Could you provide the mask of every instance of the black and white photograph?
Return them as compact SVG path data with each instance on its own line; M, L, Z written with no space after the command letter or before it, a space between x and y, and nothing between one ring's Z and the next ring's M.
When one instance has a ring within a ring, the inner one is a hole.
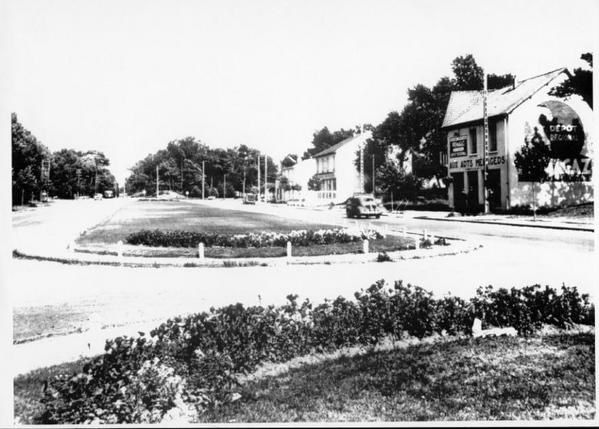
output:
M592 103L598 89L593 64L599 44L599 2L594 0L451 0L0 0L0 115L2 191L0 282L0 427L158 425L163 427L240 426L457 426L598 425L595 338L598 265L593 173L599 122Z

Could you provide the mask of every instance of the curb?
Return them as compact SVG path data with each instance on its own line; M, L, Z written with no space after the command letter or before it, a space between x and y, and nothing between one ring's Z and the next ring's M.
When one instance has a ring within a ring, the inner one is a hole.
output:
M442 218L438 218L422 216L418 216L413 219L429 220L451 222L458 222L476 224L487 224L520 227L543 228L547 229L564 230L582 231L589 232L595 232L594 228L582 227L576 227L557 225L550 225L528 224L515 223L498 221L472 220L452 219Z
M12 258L53 262L76 265L99 265L134 268L150 268L169 267L192 268L225 268L248 267L266 267L292 265L325 265L349 263L379 263L377 259L379 252L374 252L366 254L356 253L337 255L292 257L236 258L227 259L207 258L200 262L199 258L167 257L159 258L133 257L129 256L120 258L110 255L103 255L79 253L74 252L61 255L52 256L36 255L26 251L14 249ZM422 248L390 252L386 253L394 262L412 259L420 259L469 253L483 247L482 245L462 241L451 244L445 251L445 246L436 246L432 249Z

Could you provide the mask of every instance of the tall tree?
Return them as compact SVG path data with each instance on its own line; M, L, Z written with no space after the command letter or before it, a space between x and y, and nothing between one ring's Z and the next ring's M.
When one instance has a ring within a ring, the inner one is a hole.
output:
M329 130L326 126L324 128L318 131L313 134L313 139L311 143L312 147L305 151L301 159L307 159L320 152L348 138L353 137L356 131L352 129L346 130L342 128L332 133Z
M552 89L551 94L561 97L567 97L575 94L581 96L586 103L593 109L593 74L592 70L593 62L593 58L592 53L583 53L580 58L588 64L588 68L575 68L573 71L571 76L559 85Z
M46 146L40 143L34 135L19 122L15 113L11 113L11 122L12 168L12 198L13 204L19 204L34 198L42 190L41 169L42 160L50 160L50 153Z

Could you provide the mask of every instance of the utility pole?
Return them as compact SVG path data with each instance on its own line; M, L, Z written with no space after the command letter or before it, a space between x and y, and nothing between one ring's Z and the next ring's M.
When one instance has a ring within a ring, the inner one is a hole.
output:
M372 154L372 186L373 196L375 196L375 160L375 156L376 155Z
M487 162L489 138L488 134L489 132L487 105L488 88L487 85L487 75L484 71L483 78L483 114L484 138L483 161L483 173L482 177L483 185L484 210L484 214L489 214L488 188L487 190L488 172L488 167Z
M260 172L260 156L258 153L258 159L257 157L258 163L258 201L260 201L260 193L261 195L260 189L261 191L260 186L261 177Z
M267 165L267 155L264 155L264 164L265 172L264 176L265 190L264 195L265 193L265 202L268 198L268 184Z
M157 164L156 169L156 198L158 198L159 194L159 167Z
M202 161L202 200L204 200L205 194L205 161Z
M364 192L365 191L364 186L364 142L363 140L360 144L360 192ZM361 139L363 136L363 130L364 132L363 125L361 127Z
M228 174L224 173L224 177L223 194L223 199L227 198L226 197L226 175Z

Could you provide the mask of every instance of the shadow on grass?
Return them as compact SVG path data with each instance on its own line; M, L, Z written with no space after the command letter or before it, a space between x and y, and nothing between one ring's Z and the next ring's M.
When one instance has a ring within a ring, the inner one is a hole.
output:
M574 418L589 419L594 417L594 334L567 334L558 336L528 339L507 337L499 338L464 339L433 344L422 344L401 349L368 353L351 357L342 357L328 362L302 366L277 376L271 376L244 384L241 400L204 415L201 422L373 421L489 420Z

